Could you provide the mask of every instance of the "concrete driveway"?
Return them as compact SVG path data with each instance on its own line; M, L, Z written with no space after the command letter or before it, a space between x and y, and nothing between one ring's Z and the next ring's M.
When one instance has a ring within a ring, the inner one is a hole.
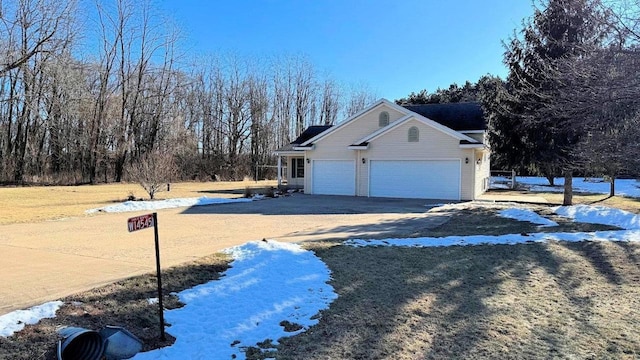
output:
M329 240L344 240L350 238L413 237L447 221L447 215L426 213L435 203L427 200L366 198L294 194L288 197L250 202L162 210L158 211L158 224L162 267L171 267L216 252L225 248L264 238L290 242ZM11 311L52 300L131 276L155 271L153 229L129 233L126 224L128 218L143 213L117 213L91 216L30 224L0 225L0 249L3 270L0 274L0 315Z

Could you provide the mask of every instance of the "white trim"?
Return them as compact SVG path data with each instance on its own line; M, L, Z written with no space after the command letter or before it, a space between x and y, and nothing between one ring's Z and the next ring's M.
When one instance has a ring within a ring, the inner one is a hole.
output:
M349 124L354 120L372 111L376 108L381 105L385 105L405 115L413 112L398 105L386 99L382 98L375 102L371 105L357 113L348 118L344 121L337 125L330 128L301 144L303 146L304 146L317 141Z
M355 171L354 177L355 179L355 183L354 196L358 196L359 191L358 186L359 188L360 168L362 165L361 160L360 162L361 156L361 152L360 150L356 150Z
M304 152L300 151L289 150L285 151L277 151L273 153L277 156L295 156L299 155L300 156L304 156Z
M367 197L371 197L370 193L371 187L371 163L377 161L457 161L459 166L458 167L458 198L453 200L460 201L462 196L462 170L463 160L460 158L402 158L400 159L396 158L392 159L382 158L368 159L367 180ZM474 172L475 175L475 169Z
M281 174L282 166L282 156L277 155L277 184L279 188L282 184L282 178Z
M470 149L477 148L481 149L485 148L484 144L480 143L476 143L478 144L460 144L459 147L463 149Z
M299 151L313 150L314 149L314 145L310 145L312 146L293 146L294 150Z
M367 150L368 148L368 144L366 145L352 145L348 146L348 149L351 150Z
M486 130L462 130L458 132L462 133L477 134L485 133L488 131Z

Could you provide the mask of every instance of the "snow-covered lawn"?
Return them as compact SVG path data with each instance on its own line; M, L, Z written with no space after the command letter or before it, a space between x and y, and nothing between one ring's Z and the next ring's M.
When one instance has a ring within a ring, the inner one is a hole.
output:
M327 283L330 279L330 272L326 265L310 251L302 249L299 245L269 241L257 241L226 250L235 259L222 278L181 292L177 295L186 306L166 312L166 321L172 325L166 330L177 338L173 346L139 354L135 359L206 359L227 359L244 357L243 349L270 338L275 346L279 338L298 334L318 322L316 316L320 310L326 309L337 296ZM297 331L286 332L283 326L283 320L301 326Z
M511 234L495 236L487 235L412 238L375 240L357 239L349 240L344 244L357 247L368 246L388 246L421 247L476 245L515 244L553 241L609 241L640 242L640 216L623 210L601 206L576 205L559 207L554 210L558 215L568 217L580 222L610 225L620 227L626 230L589 232ZM522 221L527 221L538 223L548 219L541 217L532 211L513 208L504 210L501 215L505 213L511 218Z
M509 218L521 221L527 221L544 227L548 227L557 226L557 223L541 216L535 212L531 210L522 208L510 208L499 211L498 215L502 217Z
M86 211L86 213L107 212L112 213L119 212L142 211L147 211L171 208L198 206L218 204L245 202L253 201L253 198L238 198L234 199L224 198L198 197L200 198L179 198L154 201L128 201L118 204L111 205L99 208L90 209Z
M166 312L167 332L176 337L176 341L172 346L138 354L134 359L207 358L216 359L245 358L243 349L270 338L275 346L279 338L294 335L304 331L318 322L317 314L338 297L330 284L330 270L313 252L305 250L298 245L271 241L256 241L225 250L235 259L222 278L181 292L177 295L186 306ZM492 236L459 236L372 240L355 239L344 242L350 246L414 246L418 247L493 244L513 244L533 242L560 241L619 241L640 242L640 216L613 208L578 205L569 207L559 207L554 210L559 215L572 218L578 221L614 225L625 230L570 233L539 233ZM27 310L19 311L0 317L0 334L6 336L18 330L21 323L32 323L43 317L50 317L60 305L60 301ZM549 225L545 218L531 211L509 209L501 214L519 220ZM284 324L295 324L300 325L294 331L286 332Z
M23 329L25 325L38 323L42 319L55 317L56 312L64 302L58 301L52 301L41 305L35 306L25 310L19 310L0 316L0 336L5 337L10 336L14 333Z
M609 241L640 242L640 230L621 230L619 231L581 232L569 233L546 233L512 234L495 236L487 235L463 236L435 237L408 238L394 239L373 240L357 239L349 240L344 244L357 247L368 246L387 246L420 247L458 246L477 245L512 245L526 243L538 243L552 241L565 241L569 242L590 241Z
M516 181L520 184L528 187L530 191L537 192L563 192L564 178L555 178L553 187L549 186L548 180L543 177L516 177ZM609 194L610 188L609 183L597 178L589 178L577 177L573 179L573 191L580 192ZM615 179L615 189L616 195L624 195L630 197L640 197L640 182L635 179ZM491 187L496 189L501 188L506 189L511 180L504 177L492 177L491 182Z
M616 226L625 229L640 229L640 216L623 210L602 206L594 206L579 204L581 205L569 206L561 206L555 209L554 212L561 216L573 219L575 221L581 222Z

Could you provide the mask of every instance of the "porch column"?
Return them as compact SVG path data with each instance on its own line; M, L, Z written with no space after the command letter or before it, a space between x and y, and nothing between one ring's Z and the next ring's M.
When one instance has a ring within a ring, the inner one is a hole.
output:
M279 154L277 157L277 183L279 188L281 186L282 176L281 166L282 166L281 156Z

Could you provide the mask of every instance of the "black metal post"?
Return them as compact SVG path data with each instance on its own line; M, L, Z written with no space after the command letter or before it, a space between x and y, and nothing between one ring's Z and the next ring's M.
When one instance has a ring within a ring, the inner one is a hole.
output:
M156 266L157 270L158 301L159 307L160 333L160 341L166 341L164 322L163 309L163 300L162 289L161 270L160 261L159 242L157 213L153 212L153 220L155 239Z

